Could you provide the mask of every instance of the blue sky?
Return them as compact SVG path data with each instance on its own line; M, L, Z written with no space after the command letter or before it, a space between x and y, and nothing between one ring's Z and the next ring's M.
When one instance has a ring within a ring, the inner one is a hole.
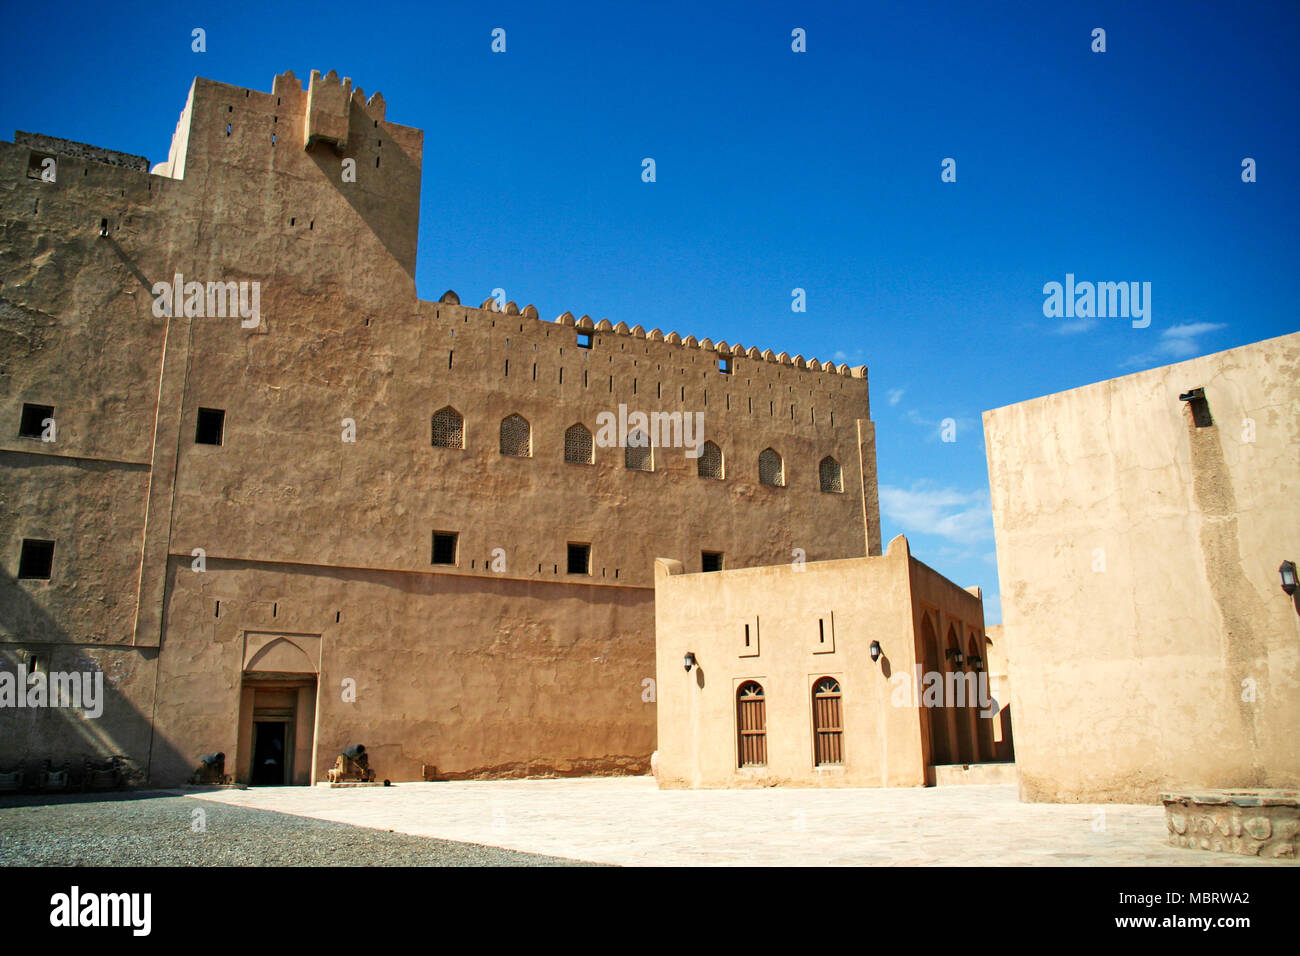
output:
M498 286L548 319L564 311L869 366L886 539L905 532L918 556L958 582L998 595L980 413L990 408L1297 330L1295 285L1300 187L1289 164L1298 150L1300 4L1283 0L1255 3L951 3L357 4L10 4L0 45L0 136L24 128L163 159L193 75L268 91L274 73L334 69L387 100L389 119L426 130L417 288L427 300L450 288L475 304ZM1151 325L1137 330L1125 319L1045 319L1043 285L1069 273L1081 280L1151 282ZM191 52L191 28L206 29L207 52ZM1242 158L1256 159L1258 182L1241 182ZM806 289L807 313L791 312L792 288ZM940 182L941 160L956 159L956 183ZM642 158L655 158L657 182L641 182ZM506 29L506 53L490 51L492 29ZM792 52L792 29L806 30L807 53ZM1090 51L1095 27L1106 29L1106 53ZM942 420L955 421L956 441L940 441Z

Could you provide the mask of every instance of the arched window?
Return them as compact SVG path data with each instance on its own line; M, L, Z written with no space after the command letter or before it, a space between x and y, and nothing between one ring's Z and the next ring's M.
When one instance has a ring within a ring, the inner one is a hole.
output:
M842 470L838 461L830 455L821 460L819 465L820 483L820 490L824 493L843 493Z
M703 478L720 479L724 478L723 457L720 447L711 441L704 441L697 463L698 475Z
M814 748L815 766L843 764L842 716L840 684L834 678L824 677L815 683L813 691Z
M565 461L571 463L594 464L592 433L579 423L571 426L565 431Z
M743 684L737 691L737 714L739 767L766 765L765 722L765 704L763 688L758 682L750 681Z
M501 421L500 429L500 453L507 456L522 457L531 457L531 428L527 420L517 414L512 414Z
M629 433L627 437L627 445L625 449L625 467L630 470L653 471L653 449L650 444L649 436L643 431L638 429Z
M784 486L785 482L782 457L772 448L767 448L759 454L759 479L761 484L778 487Z
M464 432L462 416L452 406L445 406L434 413L432 420L432 439L431 443L433 447L464 449Z

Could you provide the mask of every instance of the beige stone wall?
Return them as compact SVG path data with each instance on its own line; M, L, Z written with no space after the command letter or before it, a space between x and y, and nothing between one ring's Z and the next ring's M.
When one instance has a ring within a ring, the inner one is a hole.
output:
M927 613L968 620L978 634L983 624L981 601L910 557L906 540L899 535L884 556L765 567L715 573L684 573L671 560L658 562L656 580L656 638L659 741L657 767L661 787L830 786L918 786L927 783L926 725L916 689L916 668L922 657L917 622ZM816 767L814 759L812 697L814 685L826 675L839 681L842 697L844 762L840 766ZM759 681L765 692L767 767L738 767L736 694L743 682ZM688 675L681 661L690 650L699 664ZM872 640L881 642L881 661L872 663L869 651ZM750 627L751 645L745 645L745 625Z
M1294 334L986 412L984 416L1022 795L1030 800L1154 802L1161 790L1216 787L1295 787L1300 778L1300 618L1295 601L1281 592L1278 565L1300 554L1300 336ZM1214 425L1198 428L1180 393L1203 387Z
M1001 625L990 625L985 628L984 655L988 676L990 696L997 702L997 714L991 729L991 739L994 761L1014 761L1013 711L1011 707L1011 684L1004 640Z
M46 643L128 645L158 676L123 685L123 705L157 727L153 754L121 745L162 784L178 782L202 753L223 749L233 770L249 759L240 740L241 654L248 633L286 627L321 641L314 769L319 777L342 746L364 742L383 777L417 779L426 763L450 775L643 770L654 747L655 707L640 698L653 669L652 558L662 553L699 570L702 550L723 552L727 568L787 562L796 547L811 561L879 552L874 442L865 371L678 335L683 304L665 303L660 330L567 316L550 323L511 302L501 311L417 299L414 282L423 132L387 121L384 100L318 75L320 116L307 123L308 92L288 73L265 94L198 78L189 93L168 158L150 174L61 155L55 184L28 178L29 148L0 143L0 345L6 358L0 396L0 641L18 650ZM725 479L702 479L682 448L657 449L653 473L627 471L621 448L596 448L594 467L564 462L563 431L623 405L634 411L703 412L705 436L724 449ZM261 323L250 330L234 317L155 317L152 285L181 273L188 282L259 281ZM14 581L22 537L57 540L51 581ZM24 401L56 407L57 443L15 437ZM430 447L431 414L449 403L465 416L465 449ZM522 414L532 426L532 458L499 455L498 424L509 414ZM225 410L223 445L195 444L198 408ZM759 485L756 458L768 446L784 457L786 487ZM54 748L42 735L21 734L0 743L0 761ZM434 530L460 534L456 567L430 565ZM591 576L565 575L567 541L591 543ZM820 492L817 463L831 454L843 465L843 494ZM338 698L344 676L369 689L346 708ZM578 348L578 328L592 331L592 348ZM355 161L356 182L344 182L343 161ZM200 548L208 570L190 570ZM347 419L357 440L342 441Z

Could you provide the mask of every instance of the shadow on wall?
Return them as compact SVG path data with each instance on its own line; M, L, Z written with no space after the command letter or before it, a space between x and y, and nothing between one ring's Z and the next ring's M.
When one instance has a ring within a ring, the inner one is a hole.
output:
M369 126L372 118L354 101L349 106L348 154L357 161L356 182L344 183L342 176L342 162L345 156L322 143L315 144L306 151L328 182L348 202L394 259L414 282L418 221L409 223L394 219L391 197L409 192L412 197L418 196L421 183L421 171L394 138L386 137L377 157L382 162L381 166L368 165L368 151L357 150L357 144L383 131ZM372 189L365 186L367 177L382 176L390 188ZM412 207L418 216L418 201Z
M147 785L151 744L170 759L197 765L197 755L183 756L161 741L154 743L152 721L121 688L132 685L152 696L159 649L116 644L77 643L6 569L0 569L0 668L7 692L0 706L0 788L34 790L44 782L57 791ZM16 685L21 667L29 673L34 667L77 707L52 705L48 692L44 706L19 706ZM78 687L73 691L70 678L75 677Z

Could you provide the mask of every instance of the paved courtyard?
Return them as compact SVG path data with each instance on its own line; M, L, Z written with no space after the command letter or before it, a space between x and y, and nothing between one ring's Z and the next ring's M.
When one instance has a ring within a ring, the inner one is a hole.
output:
M217 804L167 792L143 792L42 795L0 794L0 867L15 866L233 866L246 867L321 866L568 866L572 861L521 853L495 847L444 841L251 808Z
M1025 804L1018 802L1015 785L942 787L922 789L793 789L660 791L650 776L545 780L473 781L398 784L388 788L278 788L185 792L197 799L445 840L499 847L532 854L622 865L970 865L1295 866L1284 862L1168 847L1162 806Z

